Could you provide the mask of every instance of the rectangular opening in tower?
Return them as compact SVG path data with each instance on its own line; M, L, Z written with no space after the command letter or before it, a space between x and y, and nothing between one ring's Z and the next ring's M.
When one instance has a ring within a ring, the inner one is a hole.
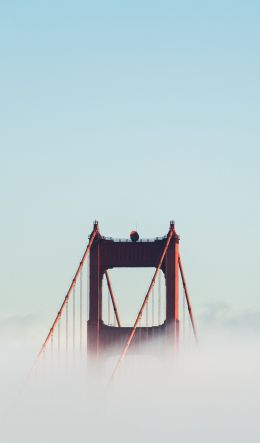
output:
M133 326L135 320L140 309L154 274L155 268L115 268L108 271L119 315L121 326ZM164 273L160 271L153 289L150 295L149 300L145 308L140 322L138 326L144 327L148 327L160 325L164 323L166 315L165 280ZM113 325L117 326L116 318L114 312L113 306L105 278L104 277L102 292L102 318L105 324L112 326Z

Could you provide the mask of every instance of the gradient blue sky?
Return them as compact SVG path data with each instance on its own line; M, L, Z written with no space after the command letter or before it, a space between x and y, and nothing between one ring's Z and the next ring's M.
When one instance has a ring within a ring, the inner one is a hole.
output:
M260 28L260 5L258 1L160 1L103 2L25 1L2 1L0 7L0 71L1 85L0 118L1 174L1 275L0 288L1 318L30 316L41 319L43 332L48 328L48 317L52 318L64 295L85 246L94 218L98 219L103 234L126 238L136 223L141 236L150 237L165 234L170 219L174 219L181 238L181 250L195 310L199 311L206 305L218 307L227 302L235 313L259 311L259 247L259 184L259 120L260 63L259 58Z

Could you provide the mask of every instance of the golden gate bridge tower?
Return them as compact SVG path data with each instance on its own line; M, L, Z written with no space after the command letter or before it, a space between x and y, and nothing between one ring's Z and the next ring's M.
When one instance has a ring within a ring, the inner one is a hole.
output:
M86 353L89 360L101 361L101 356L108 356L115 352L119 353L119 358L114 370L115 373L128 351L141 352L145 345L160 337L165 342L167 347L174 350L178 347L180 335L179 300L179 275L183 288L184 300L182 310L184 322L185 309L187 309L195 339L197 339L195 324L179 250L179 237L176 232L174 222L170 222L169 230L165 236L152 239L140 239L137 231L132 231L129 239L115 239L101 235L98 222L95 220L89 242L66 295L36 359L35 364L46 355L49 349L52 356L55 350L60 354L63 349L67 355L71 349L74 355L78 350L80 355ZM122 325L118 308L109 273L112 268L154 268L154 273L132 327ZM164 277L165 287L165 316L164 321L156 325L141 324L142 317L147 307L158 277L162 273ZM103 319L104 286L106 282L116 322L111 325ZM84 267L87 272L85 292L83 288L83 275ZM84 310L83 296L86 292L86 305ZM72 303L71 310L68 303Z

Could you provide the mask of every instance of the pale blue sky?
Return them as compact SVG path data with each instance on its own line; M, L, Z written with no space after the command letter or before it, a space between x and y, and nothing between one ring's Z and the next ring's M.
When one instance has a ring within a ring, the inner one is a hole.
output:
M195 310L200 311L205 304L216 305L227 303L235 310L247 312L260 309L259 292L259 159L259 85L260 81L259 40L260 3L256 1L185 1L137 2L25 1L2 1L0 7L0 55L1 235L1 316L40 315L44 332L63 297L84 249L94 218L99 219L102 234L125 238L136 223L141 236L152 237L166 233L172 217L181 237L181 249Z

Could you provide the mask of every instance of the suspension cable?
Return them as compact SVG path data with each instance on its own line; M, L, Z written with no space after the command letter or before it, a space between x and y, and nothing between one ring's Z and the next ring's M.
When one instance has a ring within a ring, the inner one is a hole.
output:
M195 323L193 315L190 301L187 287L183 269L181 259L179 254L178 263L179 261L179 267L181 275L183 286L185 293L186 300L188 308L190 318L192 326L194 336L196 341L198 341L197 331L196 330Z
M109 291L114 310L114 313L117 321L118 327L121 327L121 325L117 308L114 294L113 293L113 292L110 279L107 271L105 271L105 275Z

